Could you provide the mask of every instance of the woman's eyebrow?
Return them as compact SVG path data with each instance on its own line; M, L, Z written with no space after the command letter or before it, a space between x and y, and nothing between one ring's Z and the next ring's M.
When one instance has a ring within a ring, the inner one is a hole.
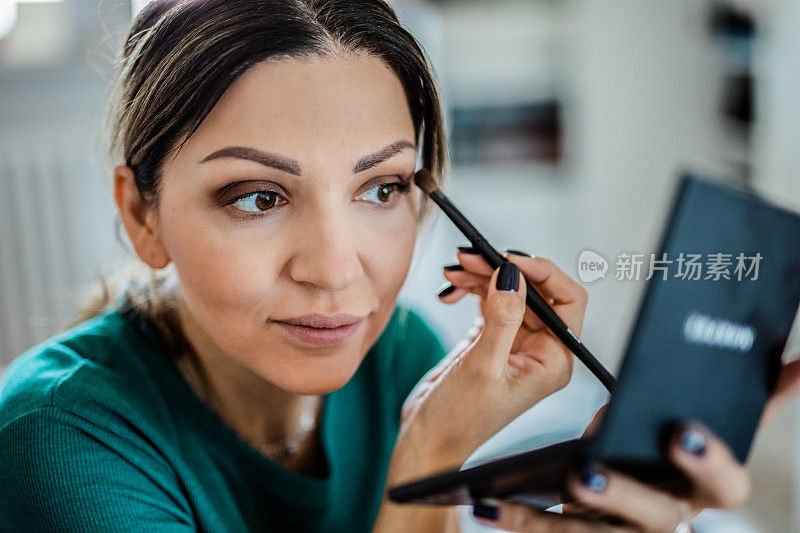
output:
M300 164L295 160L273 153L253 148L240 146L230 146L218 150L208 155L199 162L200 164L215 159L227 157L250 160L269 167L275 168L294 175L301 176ZM385 161L406 148L416 149L416 145L406 140L399 140L375 152L362 157L354 164L353 173L358 173L373 167Z
M371 154L369 154L359 159L356 163L353 169L353 173L359 173L383 162L400 152L405 148L410 148L416 150L416 146L411 142L404 140L399 140Z
M253 148L240 146L229 146L218 150L208 155L198 163L201 164L211 160L228 157L248 160L289 173L300 176L300 165L296 160L288 158L272 153Z

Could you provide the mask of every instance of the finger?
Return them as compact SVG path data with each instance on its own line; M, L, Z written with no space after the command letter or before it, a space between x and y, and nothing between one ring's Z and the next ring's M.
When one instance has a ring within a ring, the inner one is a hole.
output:
M486 304L486 297L489 292L489 288L492 278L473 274L461 271L445 271L444 275L455 287L466 289L468 294L473 294L478 297L481 316L485 312ZM525 312L522 325L530 331L539 331L546 328L533 313L528 308ZM456 300L447 300L449 302ZM458 300L461 296L460 292Z
M457 252L459 263L443 266L446 279L451 279L450 273L454 275L453 279L460 283L467 283L471 289L478 287L477 282L482 279L487 283L493 272L491 267L476 248L469 246L459 246ZM529 310L525 314L525 326L535 331L546 328L533 311ZM513 256L532 258L531 254L516 250L506 250L503 254L506 258ZM544 298L552 307L556 303L553 298L546 297ZM470 290L475 294L481 296L480 290Z
M451 284L444 284L441 289L439 298L444 302L450 304L455 303L459 301L468 294L475 294L480 300L479 304L481 317L485 311L485 301L487 296L490 278L485 277L485 282L465 280L463 277L449 275L445 277L452 278ZM530 333L546 330L546 326L534 315L530 309L526 309L523 320L522 327L518 330L518 334L512 347L512 353L526 348L523 344Z
M608 521L615 520L621 523L621 519L615 517L611 517L599 510L582 504L578 502L571 502L562 504L562 516L566 516L583 519L583 520L596 521L604 520Z
M465 288L456 286L446 282L437 292L437 296L443 303L454 303L460 300L464 295L469 294L469 290Z
M598 429L605 414L607 410L609 404L604 404L596 413L584 432L583 436L591 435L593 433Z
M550 533L555 532L586 533L604 531L620 532L629 530L627 528L615 527L605 524L592 523L584 520L567 517L556 513L533 508L523 505L492 499L485 499L473 506L473 516L478 522L491 527L514 532L533 533Z
M460 264L467 270L471 272L489 277L492 276L494 270L483 257L477 249L469 246L458 246L457 256Z
M488 289L491 276L486 276L478 274L462 269L457 270L449 269L447 268L453 265L449 265L443 269L443 277L455 285L467 287L479 287L484 290Z
M504 255L510 261L520 266L524 276L550 305L553 309L576 334L580 336L588 295L586 290L557 267L548 259L530 256L523 252L513 251L506 251ZM480 280L491 276L493 270L476 249L471 247L458 247L459 265L448 265L449 270L445 270L445 277L453 282L466 284L472 293L481 297ZM532 310L527 309L524 316L524 325L533 332L542 330L547 328ZM533 277L529 277L526 268L532 269Z
M571 278L550 260L543 257L528 257L515 254L507 254L506 258L519 266L528 282L537 287L539 293L544 297L553 299L555 303L564 302L570 302L582 299L585 289Z
M739 506L747 500L751 491L751 479L745 467L737 461L727 444L713 434L709 429L699 422L690 422L680 425L672 434L669 445L669 454L674 463L682 470L693 483L694 487L692 502L696 507L730 508Z
M469 293L477 295L481 300L485 299L490 279L490 276L483 276L466 271L459 263L452 265L447 265L443 267L443 276L453 285L459 288L466 289L466 292L460 291L457 296L447 300L448 303L453 303L461 299L465 294Z
M561 318L579 336L582 328L583 318L588 300L588 294L586 290L548 259L540 257L527 257L514 254L507 254L508 260L518 265L525 278L544 299L553 302L551 306Z
M469 293L475 294L480 298L485 299L490 283L491 277L479 274L460 268L452 268L459 265L449 265L444 267L443 272L444 277L454 285L468 289ZM523 325L531 332L535 332L545 330L546 326L536 315L532 310L526 308L523 320Z
M607 470L597 465L593 465L583 472L569 474L567 488L580 504L599 510L603 514L615 516L641 529L649 531L673 531L685 520L691 517L689 507L685 502L657 489L618 472Z
M475 348L467 354L462 363L465 370L473 370L482 375L488 372L490 376L501 376L505 370L511 348L521 324L525 306L525 288L524 281L518 267L512 263L505 262L493 273L483 308L483 316L484 324L482 333L476 341Z
M457 250L457 255L460 265L466 270L483 276L490 277L493 271L491 267L476 248L469 246L460 246ZM530 257L534 257L530 254L516 250L507 250L502 254L507 258L511 255Z

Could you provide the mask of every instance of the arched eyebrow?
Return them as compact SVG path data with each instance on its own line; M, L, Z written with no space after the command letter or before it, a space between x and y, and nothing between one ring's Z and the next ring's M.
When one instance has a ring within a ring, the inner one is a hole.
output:
M202 159L199 164L215 159L227 157L250 160L268 167L274 168L298 176L302 175L300 165L296 160L277 154L253 148L240 146L230 146L215 151ZM416 145L406 140L398 140L375 152L361 157L353 167L353 173L363 172L389 159L406 148L416 149Z
M416 150L416 146L411 142L404 140L399 140L371 154L369 154L359 159L354 166L353 173L358 173L373 167L387 160L401 151L405 148L410 148Z

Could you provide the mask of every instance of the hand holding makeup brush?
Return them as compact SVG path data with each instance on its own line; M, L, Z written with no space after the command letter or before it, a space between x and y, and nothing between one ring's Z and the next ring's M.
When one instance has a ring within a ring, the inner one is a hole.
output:
M616 380L610 373L581 341L580 334L569 327L559 316L544 296L534 287L526 285L526 304L541 320L597 378L610 393L613 389ZM496 268L508 260L497 251L479 231L447 197L438 187L437 182L428 169L422 168L414 174L414 180L418 187L441 208L444 213L471 242L474 253L480 254L491 268Z
M542 399L565 386L571 377L574 355L538 319L525 305L526 280L554 303L554 309L574 331L580 332L587 301L586 291L547 259L513 255L497 269L492 270L480 257L461 250L458 257L464 270L451 270L445 274L456 289L452 292L454 301L467 292L479 294L483 326L455 347L439 364L426 374L411 393L403 406L400 433L389 471L389 484L405 481L449 467L461 466L477 447L518 416Z
M547 258L532 257L524 252L510 250L503 255L522 269L525 277L545 298L549 304L567 324L579 324L578 329L571 328L579 334L588 294L584 288L572 280ZM471 247L459 247L458 254L459 264L445 266L443 270L444 277L451 283L438 296L444 303L455 303L468 293L478 295L481 312L484 312L490 277L493 271L484 258ZM530 331L544 330L554 336L541 320L530 308L526 308L523 323L525 330ZM515 342L512 348L512 352L519 350L519 343ZM573 305L577 301L583 301L583 307L579 308ZM565 290L567 296L557 293ZM519 336L520 341L525 337Z

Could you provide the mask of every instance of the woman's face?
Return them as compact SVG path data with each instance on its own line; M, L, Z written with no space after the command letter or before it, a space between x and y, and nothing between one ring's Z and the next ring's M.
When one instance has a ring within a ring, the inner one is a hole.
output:
M411 185L416 161L414 129L401 81L378 58L364 55L321 59L266 62L253 67L234 82L174 160L165 166L156 223L164 248L176 269L182 286L182 313L189 312L193 341L202 349L256 374L283 389L303 394L322 394L340 388L351 378L364 356L386 326L411 263L421 192ZM282 323L311 313L329 317L343 312L360 320L353 326L322 330Z

